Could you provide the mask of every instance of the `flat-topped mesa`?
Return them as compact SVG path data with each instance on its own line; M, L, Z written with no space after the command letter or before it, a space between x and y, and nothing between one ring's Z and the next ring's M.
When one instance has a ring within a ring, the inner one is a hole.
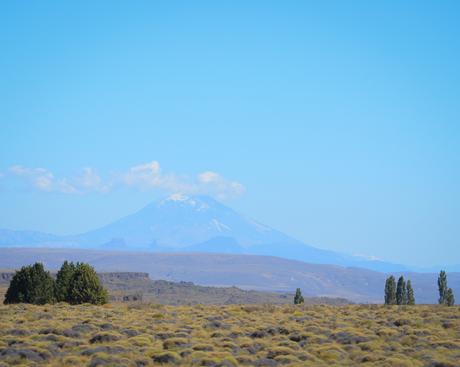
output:
M149 274L146 272L97 272L98 276L102 282L106 282L118 280L122 281L133 280L149 280Z
M0 272L0 284L9 284L11 281L14 275L14 272L12 271L2 271L4 272Z
M146 272L98 272L97 274L100 280L104 283L108 283L116 281L122 281L143 280L141 281L149 280L149 274ZM15 273L14 271L0 271L0 285L8 286L12 279ZM56 276L56 272L52 270L51 274L54 278Z

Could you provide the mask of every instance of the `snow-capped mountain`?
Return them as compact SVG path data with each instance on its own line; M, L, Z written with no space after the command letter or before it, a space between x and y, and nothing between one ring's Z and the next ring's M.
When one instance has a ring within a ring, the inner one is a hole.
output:
M204 252L252 254L276 256L309 262L362 267L383 271L403 270L404 267L361 257L346 255L309 246L278 231L241 215L232 209L207 196L188 196L176 194L146 206L137 212L98 229L74 236L56 236L34 232L10 231L0 231L0 246L23 246L74 247L100 249L135 250L174 252Z
M176 194L147 206L135 213L99 229L71 238L71 240L86 245L108 246L112 243L118 243L118 247L124 246L128 248L145 249L185 250L198 244L209 241L215 238L231 238L243 249L275 242L290 242L294 241L284 234L248 219L210 197L202 196L187 196ZM216 252L220 249L216 246Z

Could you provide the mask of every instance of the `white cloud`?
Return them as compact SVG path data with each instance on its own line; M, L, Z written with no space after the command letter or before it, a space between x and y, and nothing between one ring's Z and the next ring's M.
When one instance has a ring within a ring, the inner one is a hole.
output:
M151 162L138 165L129 168L127 172L121 174L121 182L126 185L138 188L142 190L159 189L169 192L182 192L190 193L194 190L193 186L188 183L186 179L170 173L166 174L161 171L159 162L155 161L151 161Z
M214 183L219 181L220 179L220 175L214 172L210 171L206 171L198 175L198 178L201 183Z
M13 175L25 178L33 187L41 191L50 192L56 192L68 194L84 193L91 191L105 191L105 186L102 184L101 179L93 169L89 168L85 168L81 174L71 178L56 178L52 172L43 168L30 168L18 165L10 167L10 171Z
M111 187L111 183L104 183L101 177L97 173L94 169L88 167L84 168L81 174L72 180L73 185L81 191L87 191L108 192Z
M220 199L225 199L241 195L245 190L244 186L238 182L228 180L216 172L210 171L203 172L197 175L196 179L191 180L184 176L179 176L170 173L166 174L162 172L159 162L153 161L151 162L131 167L127 172L122 175L122 180L125 184L145 190L157 188L171 193L194 194L206 194L214 196Z
M232 197L239 196L245 192L245 187L240 183L236 181L231 181L226 179L219 174L215 172L210 171L206 171L198 175L198 180L201 190L214 195L220 199L226 199Z
M156 187L160 185L161 180L160 169L160 164L156 161L151 161L153 162L137 165L132 167L122 176L125 183L130 186L138 186L143 188Z
M56 181L53 186L53 190L50 191L53 191L68 194L74 194L81 193L79 189L77 188L75 184L71 183L68 179L64 178Z
M80 174L69 178L56 178L52 172L43 168L30 168L17 165L10 168L9 172L16 176L24 178L36 189L47 192L57 192L67 194L79 194L93 192L107 193L114 187L129 187L142 190L159 190L169 193L196 194L205 194L217 197L219 199L227 199L241 195L245 190L244 186L236 181L228 180L216 172L206 171L199 174L194 178L163 172L158 161L152 161L128 168L125 172L114 174L110 180L105 180L92 168L84 168Z
M42 191L52 191L53 186L54 176L51 172L45 169L41 168L29 168L18 165L10 167L10 172L18 176L22 176L29 180L34 187Z

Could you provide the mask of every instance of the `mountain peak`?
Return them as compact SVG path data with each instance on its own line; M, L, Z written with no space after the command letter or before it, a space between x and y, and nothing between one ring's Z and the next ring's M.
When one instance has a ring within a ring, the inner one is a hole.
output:
M159 208L167 206L172 206L189 207L193 208L197 211L204 211L213 207L222 206L222 204L217 201L209 196L201 195L187 195L180 193L175 193L157 202L157 207Z
M176 193L169 196L165 199L163 200L169 201L180 202L189 200L189 198L188 196L181 193Z

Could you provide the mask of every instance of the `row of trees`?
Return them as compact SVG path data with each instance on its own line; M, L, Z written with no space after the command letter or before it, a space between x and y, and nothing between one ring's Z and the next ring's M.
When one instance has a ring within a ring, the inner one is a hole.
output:
M403 276L399 277L397 284L394 276L391 276L386 279L385 288L385 305L415 305L415 299L414 292L410 279L406 283ZM443 305L452 306L455 304L455 300L453 290L447 286L447 276L445 271L441 271L438 278L438 282L439 298L438 302Z
M395 278L392 274L386 281L385 286L385 305L415 305L415 297L413 288L410 280L405 281L403 276L399 277L397 284Z
M18 271L14 275L5 296L4 304L21 303L43 304L59 302L67 302L71 304L80 304L84 303L101 304L107 303L108 299L108 293L103 287L93 267L85 263L75 263L65 261L58 272L55 280L48 271L45 271L42 263L36 263L32 265L23 267Z

